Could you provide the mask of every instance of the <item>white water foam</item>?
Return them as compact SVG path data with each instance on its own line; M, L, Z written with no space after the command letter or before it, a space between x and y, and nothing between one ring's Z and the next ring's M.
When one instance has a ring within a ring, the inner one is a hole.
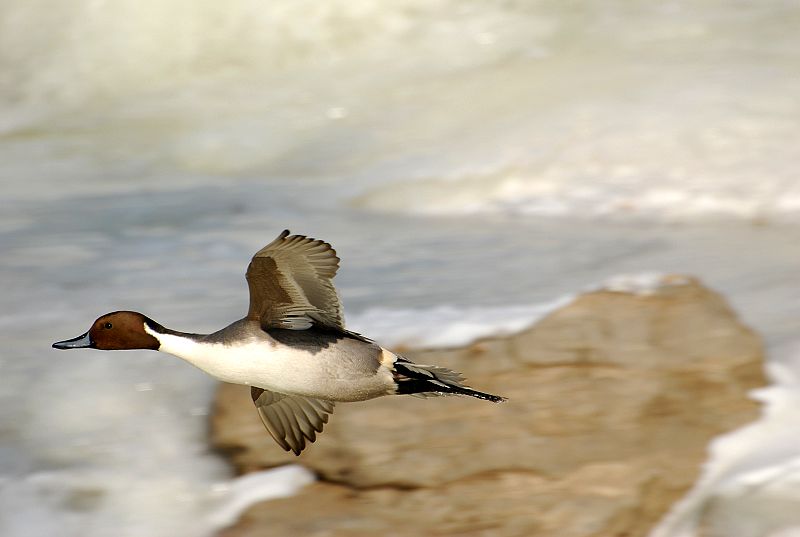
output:
M426 215L532 215L536 216L659 220L675 222L730 218L763 221L797 221L800 217L800 182L791 170L772 171L770 162L743 150L753 136L748 130L721 135L730 139L717 148L705 147L701 154L717 154L715 163L695 160L690 155L696 151L695 140L681 141L681 130L705 130L707 123L721 122L724 118L704 117L689 127L689 119L665 119L658 124L660 143L675 146L668 148L642 146L634 156L625 147L636 144L635 139L655 137L655 133L637 126L618 134L618 139L610 140L600 132L603 127L593 126L596 136L561 140L567 148L526 169L509 169L503 162L483 175L469 170L444 178L405 180L372 189L356 199L357 205L375 210ZM777 127L773 139L761 141L787 156L789 149L783 136L800 131L799 123ZM611 110L598 113L597 123L611 122L606 113L624 117L648 112ZM767 132L773 129L764 125L756 128ZM666 151L669 164L663 163Z
M2 4L0 22L0 102L8 128L19 122L41 119L43 113L73 108L108 107L119 101L169 94L194 104L197 94L223 92L203 97L233 103L250 82L272 84L257 91L268 102L276 97L285 105L270 112L292 118L293 107L310 105L312 89L327 85L344 71L352 78L362 77L353 69L366 64L385 75L411 69L422 72L442 69L440 58L447 58L446 71L492 62L549 34L552 24L529 10L488 4L465 8L450 0L405 0L388 4L366 0L335 0L322 4L309 0L286 2L254 3L247 0L232 0L224 5L214 1L166 2L155 0L120 0L109 3L90 0L67 0L56 4L33 0L10 0ZM348 118L349 105L319 102L315 124ZM212 146L218 139L211 130L202 134ZM525 24L514 23L518 15L526 16ZM284 91L299 82L298 92ZM192 108L191 114L203 113L202 108ZM27 119L20 110L33 113Z
M417 348L441 348L467 345L478 339L491 336L503 336L518 332L533 324L544 316L568 303L574 297L566 296L544 304L488 307L468 307L440 306L422 309L398 309L372 308L348 317L348 329L367 335L384 346L395 346Z
M558 4L404 0L388 4L364 0L274 2L256 7L248 0L180 2L75 0L60 2L9 0L0 9L0 98L3 175L46 178L49 184L62 185L65 177L83 177L74 188L95 191L115 184L194 184L246 175L269 181L288 178L334 184L333 195L370 210L416 215L516 215L692 221L717 218L796 222L800 213L800 186L794 165L800 129L800 79L796 69L800 35L784 27L795 13L790 1L773 0L726 10L714 2L641 3L636 10L620 10L614 2L599 1L574 9Z
M312 472L300 465L288 465L276 469L250 473L236 478L227 483L217 485L214 490L225 497L224 503L209 515L208 520L212 527L220 529L233 524L248 507L256 503L294 495L301 488L315 481L315 477Z
M755 422L715 439L710 446L710 454L700 478L691 491L679 502L653 531L649 537L795 537L800 535L800 466L800 404L800 344L784 364L773 362L767 367L775 384L754 392L752 396L763 404L761 417Z
M587 288L587 291L598 289L646 296L653 294L663 287L686 285L690 282L690 277L678 274L667 274L659 272L640 272L642 273L622 274L611 277L597 287L591 286Z

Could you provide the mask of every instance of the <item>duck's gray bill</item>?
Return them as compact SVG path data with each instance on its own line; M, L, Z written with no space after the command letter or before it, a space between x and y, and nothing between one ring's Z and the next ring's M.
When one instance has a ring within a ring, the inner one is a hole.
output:
M91 348L95 346L89 335L89 332L82 335L75 338L54 343L51 347L64 350L68 349L83 348Z

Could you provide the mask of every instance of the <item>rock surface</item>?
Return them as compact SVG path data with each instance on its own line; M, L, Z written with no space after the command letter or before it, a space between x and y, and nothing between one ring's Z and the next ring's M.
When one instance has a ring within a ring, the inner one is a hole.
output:
M316 472L321 480L293 497L253 505L234 526L221 532L226 537L269 535L318 535L333 536L376 535L645 536L665 512L695 482L710 439L756 418L758 407L745 394L751 389L765 384L761 340L740 322L722 297L690 278L673 276L645 293L600 290L584 294L517 335L481 340L464 348L407 352L408 357L420 363L432 363L462 371L475 388L510 397L507 403L498 405L466 398L435 398L388 397L360 404L339 404L319 441L298 458L281 451L263 429L245 387L221 384L211 422L214 446L228 455L240 473L297 461Z

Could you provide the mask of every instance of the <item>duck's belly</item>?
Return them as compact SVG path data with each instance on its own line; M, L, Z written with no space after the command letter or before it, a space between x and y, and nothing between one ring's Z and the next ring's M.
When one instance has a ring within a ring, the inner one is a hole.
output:
M396 389L390 367L396 356L376 345L357 340L343 338L332 344L300 347L271 340L268 346L262 341L235 345L211 344L197 344L190 356L173 352L222 381L253 386L280 393L301 395L334 401L360 401L394 393Z
M362 348L337 348L333 350L323 349L315 353L292 349L280 349L265 356L258 357L248 368L252 381L247 384L282 393L288 393L336 401L360 401L394 393L395 384L390 370L381 363L381 349L375 345Z

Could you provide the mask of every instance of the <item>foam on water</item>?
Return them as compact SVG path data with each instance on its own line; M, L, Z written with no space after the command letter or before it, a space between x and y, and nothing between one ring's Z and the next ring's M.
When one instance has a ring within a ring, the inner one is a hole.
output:
M636 9L622 11L611 1L569 7L559 4L403 0L389 4L362 0L274 2L256 7L248 0L183 2L74 0L57 3L15 0L3 4L0 20L0 109L5 175L84 176L75 189L105 189L133 182L154 187L227 181L240 176L338 183L337 195L359 207L388 212L443 215L500 214L691 221L714 218L796 221L800 210L800 184L791 165L800 131L800 78L796 66L800 37L790 24L797 12L792 2L776 0L726 9L713 2L640 3Z
M566 296L545 304L495 307L458 307L445 305L424 309L403 309L369 308L348 318L348 327L354 331L365 334L384 345L420 348L440 348L466 345L478 339L490 336L502 336L518 332L534 323L547 314L569 302L574 297Z
M800 380L797 365L800 360L800 345L786 357L785 363L794 362L794 368L781 363L773 363L768 367L775 385L755 391L753 397L764 404L760 419L749 425L715 439L710 446L710 457L697 484L672 510L649 537L697 537L705 534L736 537L787 537L800 535L800 512L796 509L800 498L800 424Z
M683 285L687 284L689 280L686 276L675 274L666 274L658 272L643 272L634 274L620 274L609 278L599 286L599 289L641 295L650 295L656 292L660 288L670 286ZM594 290L591 287L587 290Z
M225 484L221 484L214 488L216 493L225 494L224 503L213 512L206 519L215 529L221 529L235 523L244 510L255 503L293 495L302 487L311 483L315 480L314 473L299 465L288 465L272 470L253 472L236 478Z
M696 180L701 172L640 169L623 170L622 174L651 179L638 179L625 186L614 185L615 163L600 165L594 162L584 162L584 169L597 168L592 187L585 187L587 177L563 176L561 170L555 170L557 177L547 177L546 173L529 172L524 174L503 169L483 176L451 180L434 179L399 183L377 189L359 197L357 203L375 210L404 211L429 215L505 214L510 213L565 217L579 214L591 218L604 217L646 219L656 218L669 221L682 221L713 218L730 218L784 220L796 220L800 211L800 183L788 175L767 179L768 184L741 189L746 173L730 173L727 169L720 169L717 176L710 178L708 170L701 181ZM737 149L732 148L730 168L736 168ZM670 161L686 162L685 158L677 156ZM577 164L572 160L565 167L571 168ZM664 175L677 175L678 179L668 178Z

